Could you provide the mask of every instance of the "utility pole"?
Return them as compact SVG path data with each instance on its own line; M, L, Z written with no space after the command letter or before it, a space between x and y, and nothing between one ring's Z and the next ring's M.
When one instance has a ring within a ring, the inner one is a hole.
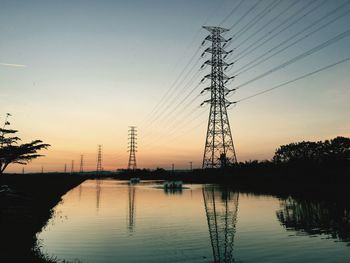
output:
M131 126L129 127L128 136L128 147L129 157L128 166L128 170L133 170L133 171L137 169L136 160L136 154L135 154L137 151L137 131L135 126Z
M96 175L100 176L102 171L102 145L98 145L98 149L97 164Z
M72 160L71 163L71 174L75 173L74 172L74 160Z
M215 168L231 166L233 164L237 162L227 111L227 107L232 103L226 99L226 95L229 90L224 86L229 80L235 78L226 76L223 72L223 67L228 67L234 63L227 64L224 60L227 54L233 52L224 50L225 43L229 41L224 38L221 34L229 30L227 28L204 26L203 28L209 31L210 33L205 39L204 41L211 41L211 46L206 49L203 54L207 53L211 53L211 58L203 63L202 68L207 65L211 65L211 73L205 76L202 80L208 79L212 80L210 86L204 89L201 93L209 91L210 93L210 99L204 101L201 105L208 103L210 104L210 108L205 145L203 159L202 168Z
M83 173L83 166L84 162L83 164L84 159L83 161L84 155L81 155L80 162L80 167L79 172L82 173Z

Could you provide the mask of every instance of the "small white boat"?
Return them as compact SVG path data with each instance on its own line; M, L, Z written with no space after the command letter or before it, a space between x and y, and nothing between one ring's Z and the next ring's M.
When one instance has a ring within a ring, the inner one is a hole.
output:
M136 177L132 178L130 178L129 183L134 184L139 183L140 182L140 178Z
M165 189L182 189L182 186L183 182L181 181L165 181L163 185Z

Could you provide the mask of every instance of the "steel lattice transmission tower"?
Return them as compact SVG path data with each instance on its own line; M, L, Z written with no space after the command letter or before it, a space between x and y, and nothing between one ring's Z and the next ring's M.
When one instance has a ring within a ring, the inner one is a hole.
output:
M80 163L80 167L79 172L82 173L83 173L84 169L83 170L84 160L84 155L81 155Z
M128 145L129 158L128 165L128 170L135 170L137 169L136 160L136 155L137 141L136 143L137 137L136 139L137 133L136 128L135 126L131 126L129 127L128 140L129 140Z
M74 172L74 160L72 160L71 163L71 174L75 173Z
M102 145L98 145L98 149L97 164L96 174L99 175L101 175L102 167Z
M217 27L212 27L204 26L204 28L210 32L203 42L207 41L211 41L211 46L206 49L203 54L207 53L211 53L211 59L204 62L202 68L207 65L211 65L211 73L205 76L202 80L208 79L212 80L210 85L201 92L210 91L210 99L204 101L201 105L208 103L210 104L210 110L208 122L206 139L203 159L202 168L216 168L229 166L237 162L227 111L227 107L232 103L226 99L226 95L229 90L224 86L228 81L235 77L229 77L224 74L223 68L232 65L232 63L229 64L224 61L227 54L233 52L224 50L225 43L229 41L224 38L221 34L229 30L228 29Z

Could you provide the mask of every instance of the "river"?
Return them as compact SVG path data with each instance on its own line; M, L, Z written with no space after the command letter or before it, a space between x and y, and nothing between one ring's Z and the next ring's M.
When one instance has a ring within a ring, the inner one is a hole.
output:
M219 263L244 262L350 262L350 208L334 202L314 202L301 199L285 198L235 192L227 188L214 185L185 184L182 191L164 191L161 184L154 181L131 185L127 182L110 179L102 180L87 180L63 196L63 200L54 209L54 215L49 221L43 231L37 235L42 253L60 260L78 260L84 263L135 262L167 263L176 262L215 262Z

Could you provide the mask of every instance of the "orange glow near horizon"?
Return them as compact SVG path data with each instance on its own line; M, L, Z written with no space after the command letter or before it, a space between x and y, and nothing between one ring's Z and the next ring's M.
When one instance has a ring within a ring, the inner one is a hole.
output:
M0 54L0 127L7 112L12 114L10 128L18 130L23 143L36 139L52 145L47 151L41 151L45 156L33 161L26 166L11 164L5 172L41 172L41 167L48 172L62 172L66 163L69 172L72 159L75 164L75 171L79 171L80 155L84 155L84 171L96 170L97 154L97 145L103 145L103 156L102 165L105 170L114 170L127 167L128 159L127 146L128 126L135 125L138 131L138 151L136 155L138 168L151 168L162 167L170 170L172 163L176 169L188 169L191 161L195 169L201 167L209 112L208 105L199 106L210 98L210 94L202 91L211 85L209 80L200 81L210 72L210 66L200 69L210 59L210 54L201 55L209 45L208 41L201 45L209 33L201 27L205 21L209 25L218 25L233 7L232 1L223 1L222 7L218 8L216 1L162 1L152 4L142 1L136 5L129 1L108 1L102 4L97 1L69 1L64 5L49 1L37 1L19 6L6 0L0 11L0 23L3 27ZM234 104L227 108L238 161L271 159L277 147L291 142L324 140L340 136L350 137L350 77L349 73L350 65L350 38L346 34L350 20L349 14L340 16L316 30L320 17L330 18L327 13L342 5L336 1L323 2L308 15L299 12L300 19L289 28L253 50L245 50L250 42L254 43L279 26L279 19L260 30L256 30L260 23L255 24L248 30L241 30L267 7L264 0L234 28L230 27L235 24L236 16L228 16L223 26L232 29L222 34L225 39L235 38L224 49L233 49L225 61L234 64L224 72L229 77L235 76L232 82L226 83L227 89L237 89L225 97ZM285 9L290 1L282 1L260 19L262 23L266 23ZM325 67L328 69L266 93L262 92ZM289 10L292 14L306 4L300 0ZM249 10L252 1L243 1L240 11ZM331 39L339 39L331 44L315 48ZM269 58L271 50L279 52ZM208 20L204 19L205 14L211 14ZM311 50L318 51L304 57ZM297 57L302 58L290 64ZM293 42L298 36L300 40ZM335 63L344 60L342 64Z

